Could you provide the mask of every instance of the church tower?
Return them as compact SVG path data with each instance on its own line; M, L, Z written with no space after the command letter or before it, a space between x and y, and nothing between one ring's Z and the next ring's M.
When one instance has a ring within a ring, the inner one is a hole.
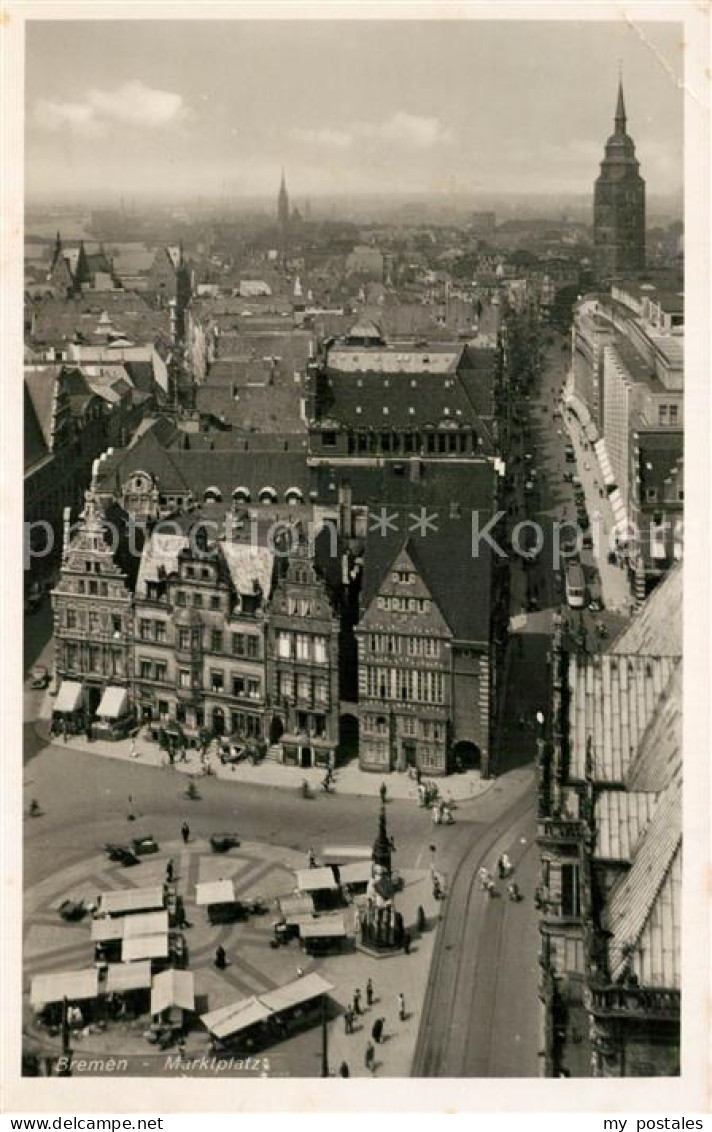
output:
M290 212L289 199L286 183L284 168L282 168L281 181L277 201L277 218L279 229L280 255L283 262L286 260L287 256L289 236Z
M633 139L628 135L623 89L620 80L615 115L614 132L607 141L600 174L595 183L594 200L594 243L598 276L605 279L641 271L645 268L645 181L640 175Z

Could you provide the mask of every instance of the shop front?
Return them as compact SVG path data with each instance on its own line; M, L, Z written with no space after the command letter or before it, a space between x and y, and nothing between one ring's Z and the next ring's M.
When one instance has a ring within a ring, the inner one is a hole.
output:
M92 725L92 737L114 740L124 738L137 725L133 709L129 701L128 689L120 686L107 686L104 690L96 711L96 718Z
M84 688L82 684L76 681L62 680L53 707L52 714L51 729L53 733L66 735L79 733L84 729L85 706Z

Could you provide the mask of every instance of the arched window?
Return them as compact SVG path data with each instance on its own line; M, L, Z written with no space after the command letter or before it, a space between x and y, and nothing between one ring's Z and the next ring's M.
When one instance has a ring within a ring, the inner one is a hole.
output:
M294 487L289 487L285 492L285 500L288 505L292 506L301 504L305 501L301 489Z
M276 503L278 499L278 495L275 489L271 486L267 485L260 490L259 495L259 502L263 505L270 505Z
M248 504L251 498L251 494L249 488L243 486L239 486L232 492L232 497L235 502Z
M204 502L213 501L222 501L222 494L219 488L215 486L209 486L204 493Z

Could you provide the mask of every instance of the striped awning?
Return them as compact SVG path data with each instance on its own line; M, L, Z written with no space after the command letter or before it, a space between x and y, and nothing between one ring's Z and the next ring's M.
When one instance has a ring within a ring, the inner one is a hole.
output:
M61 713L71 713L77 710L81 706L83 693L83 688L82 684L72 681L62 681L61 685L54 704L53 711Z
M604 439L601 439L595 443L594 447L605 485L608 486L612 485L616 482L612 467Z

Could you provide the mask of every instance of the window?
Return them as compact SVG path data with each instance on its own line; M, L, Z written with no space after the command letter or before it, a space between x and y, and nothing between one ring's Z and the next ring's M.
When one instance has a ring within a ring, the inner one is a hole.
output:
M152 664L150 660L142 659L139 662L139 668L141 679L151 679L152 675Z
M658 421L659 425L668 425L668 406L664 405L659 405L658 410Z
M193 566L186 566L185 573L186 577L191 578L195 577L195 572Z
M232 695L236 698L242 698L245 694L245 677L233 675L232 678Z
M215 693L221 693L224 689L224 673L220 670L211 670L210 675L210 682L211 690Z
M182 688L191 688L192 684L191 675L190 670L181 669L179 672L179 686Z
M323 431L322 434L322 443L323 447L336 447L336 431Z
M66 612L66 629L75 629L77 625L77 620L76 611L69 608Z
M90 611L88 617L88 629L90 634L98 632L100 627L99 614L93 611Z
M283 659L291 659L291 634L284 632L279 632L277 635L278 656Z
M154 624L155 636L155 640L160 643L165 643L167 639L166 628L166 624L161 621L156 621Z
M77 581L77 585L76 587L78 593L84 594L85 590L85 584L83 579Z
M328 687L326 681L319 680L315 682L314 690L316 702L320 704L326 704L328 699Z
M238 633L232 633L232 654L238 656L245 656L245 639L244 634Z
M89 669L93 672L101 672L101 650L95 646L89 646Z
M297 615L298 609L298 601L296 597L289 596L287 600L287 611L290 616L294 616Z
M139 624L139 635L141 640L148 640L151 636L151 620L140 619Z
M158 681L166 681L167 666L165 662L156 662L154 668L154 678Z
M311 683L309 677L300 675L297 681L297 695L300 700L310 701L311 697Z
M657 500L658 493L656 487L649 487L646 491L646 498L648 502L653 502Z
M94 580L89 580L89 594L94 596L98 595L98 583Z
M294 694L293 685L293 678L291 673L280 673L278 679L278 695L287 699L292 699Z
M311 613L312 609L312 604L310 599L301 599L299 603L299 610L300 616L304 617L308 617Z
M185 607L187 604L187 599L185 591L178 591L176 594L176 604L180 607Z
M214 652L221 652L223 648L223 633L218 630L212 630L211 635L211 650Z
M561 868L561 915L575 917L580 915L578 872L578 866L564 864Z
M386 609L386 599L382 596L377 597L377 608L382 610Z
M326 723L325 716L321 714L315 714L313 717L313 736L319 738L326 738Z
M120 615L113 614L111 618L112 622L112 629L115 634L117 633L120 634L122 630L122 619Z
M303 634L297 634L296 639L296 655L298 660L303 660L308 661L310 657L309 637Z
M212 595L210 599L210 606L211 610L216 611L220 610L220 599L219 595Z
M108 582L100 582L100 592L101 596L108 596Z
M202 593L195 593L193 596L193 606L196 608L203 608L203 597Z
M260 680L248 678L247 683L247 694L249 698L258 699L260 696Z
M67 645L65 651L66 665L68 669L72 670L76 668L77 662L77 654L78 650L76 645Z
M259 654L258 643L258 638L255 636L247 636L247 656L251 659L257 659Z
M671 405L669 408L669 422L671 426L676 426L678 423L678 405Z
M326 637L318 636L313 638L314 661L318 663L326 663L327 659Z

